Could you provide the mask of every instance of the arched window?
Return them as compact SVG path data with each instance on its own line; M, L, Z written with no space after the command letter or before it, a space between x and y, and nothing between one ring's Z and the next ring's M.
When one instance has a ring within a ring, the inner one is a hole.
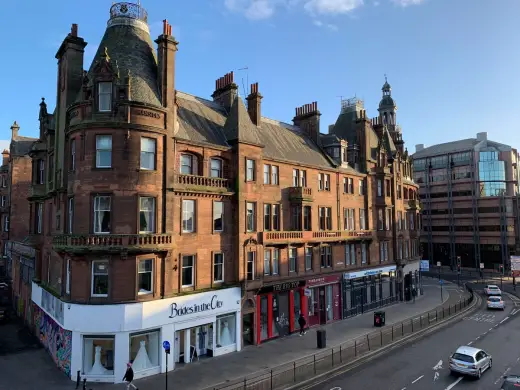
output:
M183 153L182 155L181 153L180 166L180 172L181 174L192 175L198 175L198 157L192 154L187 153Z

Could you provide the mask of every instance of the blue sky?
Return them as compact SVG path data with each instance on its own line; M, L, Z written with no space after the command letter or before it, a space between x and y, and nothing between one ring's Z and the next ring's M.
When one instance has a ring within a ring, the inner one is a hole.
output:
M329 124L334 123L340 109L340 95L346 98L356 95L364 100L368 115L376 116L385 72L393 88L393 95L399 107L398 116L409 151L413 152L417 143L432 144L475 136L476 132L486 131L491 139L520 147L519 115L520 109L520 22L520 0L168 0L141 0L147 10L153 39L161 32L161 20L167 17L180 44L177 60L176 83L180 90L208 98L214 90L215 79L235 69L239 84L257 82L264 97L262 109L265 116L291 123L295 107L317 100L322 115L321 131L326 132ZM85 68L89 68L91 59L104 32L112 0L89 0L88 4L75 0L24 1L2 3L4 17L0 29L3 57L0 68L3 75L0 117L0 140L10 139L10 126L15 119L21 126L21 135L38 136L38 105L42 96L46 97L50 110L54 109L56 89L56 51L73 23L79 23L79 33L87 42Z

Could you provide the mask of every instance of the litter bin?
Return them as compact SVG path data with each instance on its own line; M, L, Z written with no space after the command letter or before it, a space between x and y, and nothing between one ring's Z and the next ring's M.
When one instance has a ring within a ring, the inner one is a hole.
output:
M316 331L317 337L317 348L321 349L326 348L326 331L322 329L320 329Z
M374 326L377 327L381 327L385 325L385 311L377 311L375 312L374 313Z

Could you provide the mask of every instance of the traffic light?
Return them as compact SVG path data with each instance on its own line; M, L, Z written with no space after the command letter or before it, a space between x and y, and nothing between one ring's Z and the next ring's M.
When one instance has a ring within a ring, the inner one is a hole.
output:
M461 271L461 257L459 256L457 256L457 270L459 274Z

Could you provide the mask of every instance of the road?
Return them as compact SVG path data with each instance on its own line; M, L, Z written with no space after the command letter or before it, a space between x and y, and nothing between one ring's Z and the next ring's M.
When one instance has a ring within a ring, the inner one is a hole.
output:
M466 317L418 341L390 352L361 366L329 380L312 388L314 390L378 389L399 390L461 390L465 389L478 390L487 390L500 389L501 380L504 373L520 374L520 350L517 342L520 331L520 298L505 293L506 311L487 311L485 298L478 310L471 313ZM485 372L480 380L459 376L450 375L448 361L450 356L460 345L469 345L486 350L493 358L493 368Z

